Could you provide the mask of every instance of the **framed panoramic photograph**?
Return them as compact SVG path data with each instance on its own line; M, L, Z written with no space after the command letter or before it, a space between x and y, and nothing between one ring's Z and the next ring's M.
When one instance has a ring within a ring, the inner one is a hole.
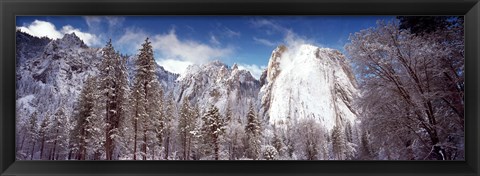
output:
M247 174L290 175L478 175L479 164L478 107L479 10L478 1L403 2L399 1L378 2L282 1L210 1L198 2L186 0L177 2L159 1L110 1L100 2L66 1L2 1L1 39L1 123L0 163L1 175L241 175Z

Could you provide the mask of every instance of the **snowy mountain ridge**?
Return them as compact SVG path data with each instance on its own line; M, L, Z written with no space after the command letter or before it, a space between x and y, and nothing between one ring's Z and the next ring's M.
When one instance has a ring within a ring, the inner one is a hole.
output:
M192 65L187 68L187 72L182 76L177 79L175 93L176 101L179 102L186 96L190 102L200 105L200 107L206 109L208 105L212 104L218 107L222 113L226 111L227 106L231 105L233 114L239 117L246 117L246 113L249 103L255 103L260 88L259 83L248 71L238 69L238 68L235 64L231 69L225 64L219 61L214 61L209 63L200 65Z

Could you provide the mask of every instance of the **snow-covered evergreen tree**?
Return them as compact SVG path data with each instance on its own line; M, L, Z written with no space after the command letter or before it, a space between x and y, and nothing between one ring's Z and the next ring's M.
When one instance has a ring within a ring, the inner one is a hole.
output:
M272 145L276 150L278 154L279 157L284 156L285 152L285 146L282 139L283 137L281 131L281 129L277 129L276 125L274 123L273 127L273 131L274 135L272 141Z
M204 144L203 151L206 157L210 159L219 160L220 148L221 137L222 137L225 131L225 127L219 112L219 109L213 105L210 105L210 106L207 111L203 116L202 118L203 122L202 131L202 136L204 140Z
M160 96L159 89L161 88L155 75L156 65L153 55L153 50L150 42L147 38L143 44L139 54L135 62L135 73L133 86L131 90L130 104L133 106L132 111L134 134L133 158L136 160L137 154L138 140L141 139L140 154L143 160L147 160L147 146L152 146L151 143L156 138L153 134L153 130L156 119L160 118L161 114L161 110L159 104Z
M37 112L33 112L29 118L27 131L27 135L29 139L29 148L30 160L33 160L35 149L37 143L38 137L38 117Z
M189 160L191 146L193 135L191 132L195 129L195 125L196 117L187 97L184 97L182 105L180 112L180 117L178 125L179 135L180 142L182 147L181 149L182 153L182 159L185 160Z
M243 139L245 138L245 134L244 127L241 122L240 118L236 113L235 116L232 112L230 103L228 103L227 106L225 117L225 138L224 136L225 143L225 147L227 148L228 158L230 160L235 160L244 157L244 148Z
M153 117L152 129L150 130L150 134L153 140L152 141L150 148L152 148L152 159L155 160L157 155L161 157L162 146L163 148L163 143L165 128L165 118L166 120L164 109L163 93L163 89L161 88L159 82L155 81L152 86L154 87L152 94L150 95L153 101L152 100L149 106L150 108L149 114Z
M71 134L71 140L73 144L74 150L76 154L75 159L80 160L86 160L88 152L87 153L88 144L92 141L93 123L92 119L95 112L94 109L96 101L96 83L94 77L89 77L86 81L82 90L79 96L79 100L75 109L74 118L77 122Z
M53 147L51 154L51 160L65 160L67 157L68 152L69 140L70 134L69 136L70 131L68 128L69 124L68 122L68 118L66 113L64 107L60 107L54 114L52 123L53 127L51 129L51 133L53 133L53 137L51 140Z
M46 115L42 121L40 125L39 133L40 147L40 152L39 159L44 159L44 154L46 147L46 143L49 139L49 136L50 138L48 131L49 133L49 128L51 127L50 123L51 123L49 115Z
M345 137L340 126L335 126L332 131L332 136L331 134L332 142L332 149L334 157L337 160L343 160L346 158L345 154L346 148Z
M133 160L137 160L137 156L139 152L138 145L139 142L141 138L142 133L141 132L144 126L143 123L143 119L147 118L147 114L145 108L145 102L144 87L140 84L136 83L132 89L131 95L129 96L130 98L130 103L132 107L131 110L132 116L131 114L132 119L133 137Z
M170 93L167 98L166 101L164 121L164 128L163 132L164 138L164 158L165 160L169 159L170 156L173 150L174 138L174 120L175 120L177 116L176 107L175 105L173 93Z
M193 115L195 120L193 122L193 126L194 124L193 130L189 132L192 136L191 147L191 151L190 156L192 160L198 160L202 158L202 154L203 154L202 150L203 145L202 130L202 123L203 119L201 117L202 112L201 111L197 103L193 106L192 113Z
M111 41L110 39L102 50L102 62L99 67L100 72L97 78L99 82L98 86L99 94L97 101L102 102L98 105L104 108L104 113L101 113L102 117L105 121L105 150L106 160L112 160L115 148L118 142L117 141L119 134L119 125L121 120L125 119L125 111L124 113L126 98L126 93L128 89L127 74L125 60L115 50L112 45Z
M261 128L260 123L257 117L253 104L250 103L249 108L249 110L247 114L247 123L245 127L246 139L246 157L249 158L256 160L260 158L261 146Z

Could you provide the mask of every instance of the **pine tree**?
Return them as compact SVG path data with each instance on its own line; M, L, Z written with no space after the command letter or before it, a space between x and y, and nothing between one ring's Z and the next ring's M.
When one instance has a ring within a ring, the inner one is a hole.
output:
M260 123L258 120L252 104L249 105L249 110L247 114L247 123L245 127L245 131L247 140L246 147L246 156L255 160L259 159L261 150L260 148L261 142L261 134Z
M103 59L99 69L100 71L98 78L100 82L98 86L101 91L99 99L102 103L101 105L104 109L104 117L106 126L105 129L105 148L106 160L112 160L113 155L116 145L116 140L118 137L118 130L121 119L122 121L125 115L124 110L126 100L127 84L128 86L127 77L127 73L125 63L126 62L115 50L112 45L111 41L110 39L102 50L102 55Z
M176 109L173 94L171 91L167 98L164 120L164 125L165 123L164 129L165 147L165 153L164 158L165 160L169 159L171 148L173 133L173 122L176 117Z
M228 149L229 159L231 160L235 160L233 159L237 158L237 153L239 152L241 140L240 135L242 129L243 132L243 127L241 127L241 124L234 119L233 120L233 115L230 102L227 102L227 104L225 116L224 121L226 134L225 132L225 145Z
M122 135L122 131L126 126L127 116L129 106L128 101L129 82L128 81L128 73L126 65L126 61L127 57L124 57L117 53L118 58L115 62L116 69L115 70L115 77L117 81L117 85L114 94L114 100L117 104L115 111L115 114L117 117L116 121L114 121L113 126L113 130L111 131L113 135L111 135L115 143L114 147L112 147L112 158L116 156L113 153L120 143L126 139L120 139L124 136Z
M137 154L138 140L139 140L141 136L140 132L143 126L143 119L145 119L147 115L145 111L145 97L143 88L140 84L136 83L133 88L131 93L130 100L132 107L132 115L133 131L134 135L133 140L133 160L137 160Z
M191 146L191 151L190 155L192 160L199 160L202 156L202 148L203 144L202 131L202 126L201 122L202 122L201 114L202 114L198 105L199 104L195 104L192 111L194 119L193 124L194 125L193 130L189 133L192 135Z
M93 136L91 134L93 126L91 119L94 112L94 108L96 99L95 92L96 89L95 80L93 77L89 77L86 81L79 96L79 99L76 108L75 112L74 117L77 121L75 126L71 134L71 139L76 151L76 160L86 160L88 140L89 142Z
M68 131L69 133L67 126L69 125L68 122L67 115L63 106L62 106L58 108L53 117L52 128L53 137L52 141L53 143L53 147L52 152L50 156L51 160L59 160L62 155L66 153L68 146Z
M146 110L149 117L146 122L150 124L147 126L148 130L147 134L149 139L152 141L149 145L152 151L152 160L155 156L155 148L158 146L160 149L163 141L161 139L163 134L162 132L165 125L165 119L163 111L163 90L159 82L155 76L151 83L150 90L147 97L149 98Z
M147 38L141 48L138 57L135 61L135 74L133 87L131 91L131 97L130 101L132 105L134 136L134 160L136 160L137 150L137 140L142 137L141 153L143 161L147 159L147 146L149 146L149 142L153 141L155 137L151 135L156 118L160 118L161 114L158 104L159 102L159 89L161 89L156 76L156 64L153 55L153 50L150 42Z
M213 155L214 160L218 160L219 158L220 144L220 139L223 134L225 130L224 124L222 122L219 112L218 108L213 105L212 104L202 118L203 122L202 131L202 135L204 138L204 151L207 156L209 155Z
M368 134L365 130L362 134L361 139L361 157L360 159L368 160L373 159L373 154L370 146L370 142L368 138Z
M334 126L332 133L332 147L334 155L334 157L338 160L342 160L346 159L344 154L346 150L345 145L345 138L344 134L343 134L340 126Z
M277 151L279 156L282 156L283 155L284 145L282 141L282 137L280 136L279 135L280 132L279 131L276 127L277 126L273 125L274 133L274 135L272 141L272 145Z
M160 86L160 84L157 80L153 84L154 89L152 89L152 95L150 95L150 98L154 101L150 101L149 110L151 110L147 113L152 117L152 123L150 132L152 140L151 146L152 150L152 159L155 160L156 153L154 148L158 148L160 152L163 145L164 132L165 124L165 114L163 110L164 109L163 96L163 90Z
M117 127L113 136L115 140L118 153L114 153L113 157L118 156L125 157L132 152L129 152L130 148L132 129L132 124L129 118L130 113L129 94L130 89L129 88L128 74L126 66L126 62L129 56L121 55L118 53L116 54L120 56L116 62L117 70L116 68L115 76L117 79L119 87L116 93L116 101L118 104L116 111L116 115L119 117Z
M50 120L49 115L46 115L42 121L41 125L40 126L39 132L40 144L40 158L38 159L43 159L44 153L45 142L48 140L48 133L50 125Z
M195 118L193 110L191 107L187 97L185 96L183 100L182 106L180 112L180 117L178 125L178 129L180 134L179 136L180 138L180 142L182 146L183 160L188 160L190 155L190 150L191 143L193 136L190 131L193 131L195 127Z
M38 117L36 110L35 112L33 112L29 119L28 124L27 133L30 139L30 159L33 160L35 150L36 142L38 138L38 123L37 125Z

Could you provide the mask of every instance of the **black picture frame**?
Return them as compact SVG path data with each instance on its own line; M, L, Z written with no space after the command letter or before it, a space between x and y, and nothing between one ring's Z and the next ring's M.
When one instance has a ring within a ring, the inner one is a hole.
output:
M322 0L205 0L103 0L0 0L1 19L0 24L0 51L1 55L0 62L0 176L27 175L248 175L393 175L431 175L440 176L455 175L470 176L479 175L479 149L480 140L478 128L479 124L479 101L480 97L478 93L479 76L480 42L480 4L478 0ZM16 15L465 15L465 47L466 92L465 103L466 161L461 161L15 161L15 19Z

